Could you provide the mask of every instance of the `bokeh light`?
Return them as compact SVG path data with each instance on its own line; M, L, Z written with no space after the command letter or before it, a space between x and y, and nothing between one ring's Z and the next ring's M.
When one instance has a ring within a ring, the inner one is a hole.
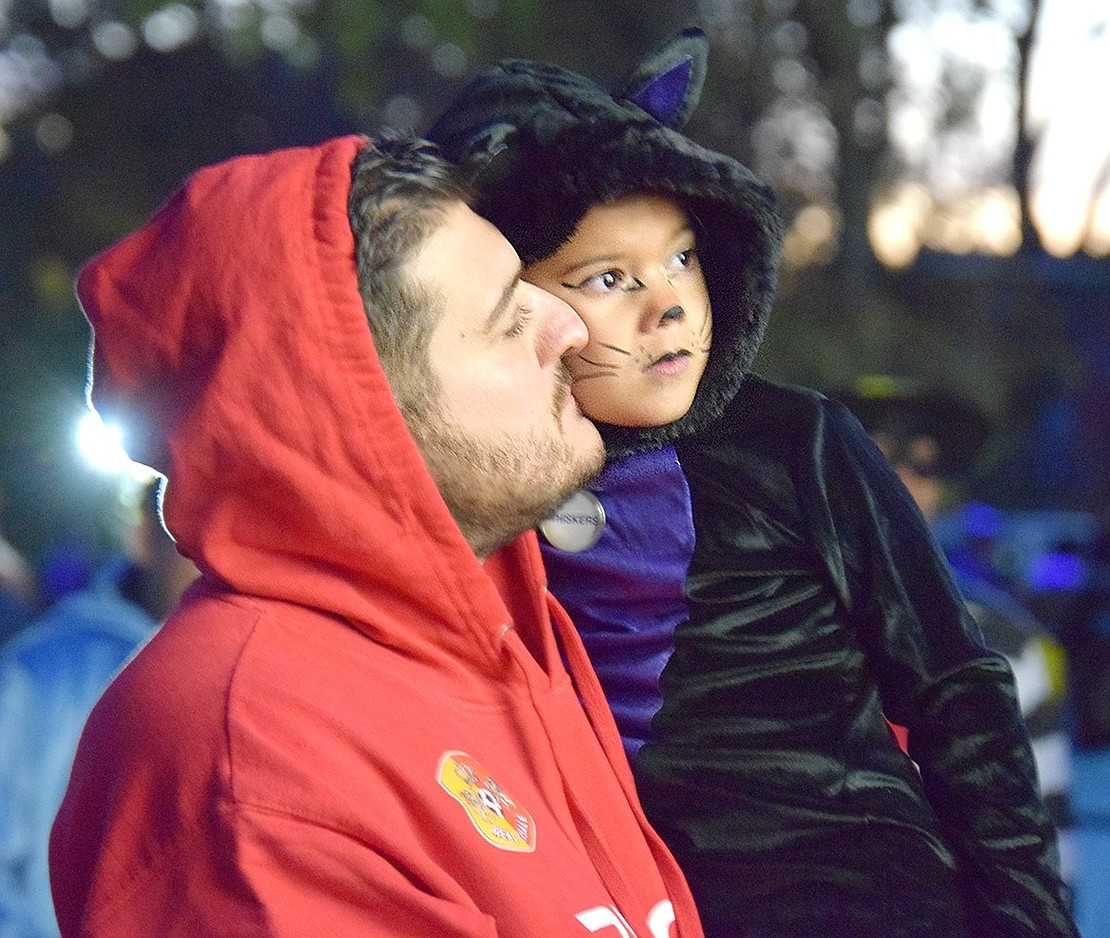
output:
M88 411L79 420L76 432L76 440L78 452L88 465L100 472L119 475L128 473L134 465L128 456L123 445L123 429L115 424L105 424L96 412Z

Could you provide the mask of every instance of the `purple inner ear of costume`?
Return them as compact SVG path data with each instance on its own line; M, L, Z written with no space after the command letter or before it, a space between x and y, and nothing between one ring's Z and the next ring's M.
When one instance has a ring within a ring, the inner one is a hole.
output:
M692 59L684 58L667 70L652 78L629 96L629 100L647 112L664 125L672 125L682 110L688 92L693 69Z

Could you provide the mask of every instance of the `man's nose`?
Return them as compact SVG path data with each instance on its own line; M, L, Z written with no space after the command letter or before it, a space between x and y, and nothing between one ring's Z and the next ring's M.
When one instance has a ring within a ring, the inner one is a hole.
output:
M530 284L523 285L533 294L526 298L541 319L536 333L537 355L543 365L558 360L585 347L589 339L588 329L576 311L567 303L545 290Z

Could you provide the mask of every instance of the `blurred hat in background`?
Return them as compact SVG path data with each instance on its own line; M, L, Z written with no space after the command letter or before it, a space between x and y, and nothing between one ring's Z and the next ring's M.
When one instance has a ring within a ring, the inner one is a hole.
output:
M936 472L942 476L966 472L979 457L991 432L991 424L985 412L972 402L958 395L915 379L886 375L866 375L858 378L849 387L829 391L828 396L843 403L858 419L871 436L883 435L901 446L921 437L932 437L937 447Z

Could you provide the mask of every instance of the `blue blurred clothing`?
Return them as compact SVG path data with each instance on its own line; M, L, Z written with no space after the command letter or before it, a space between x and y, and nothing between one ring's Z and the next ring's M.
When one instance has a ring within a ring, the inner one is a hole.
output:
M1073 779L1071 794L1076 821L1075 835L1077 852L1080 861L1075 877L1076 922L1083 938L1110 938L1110 748L1088 749L1077 747L1073 756Z
M77 743L89 712L115 673L159 626L140 606L124 597L123 585L133 567L122 557L105 565L89 588L64 597L20 633L0 652L0 938L41 938L58 935L50 893L47 863L47 843L53 819L64 793Z
M0 588L0 647L17 634L30 620L33 614L32 607L15 596L5 591Z
M1062 618L1061 636L1068 651L1074 722L1073 777L1071 791L1077 864L1074 880L1076 917L1083 938L1110 938L1110 570L1105 552L1090 574L1086 586ZM1104 551L1110 546L1108 542L1099 549Z

